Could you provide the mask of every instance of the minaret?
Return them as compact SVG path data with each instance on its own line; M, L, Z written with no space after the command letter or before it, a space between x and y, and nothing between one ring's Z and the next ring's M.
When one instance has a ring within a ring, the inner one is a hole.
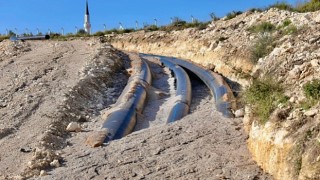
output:
M91 34L91 29L90 18L88 4L88 0L86 0L86 9L84 21L84 30L89 34Z

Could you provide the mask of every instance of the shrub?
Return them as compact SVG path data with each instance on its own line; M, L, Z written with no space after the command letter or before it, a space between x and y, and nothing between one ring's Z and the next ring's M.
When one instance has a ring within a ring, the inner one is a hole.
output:
M95 33L94 36L104 36L104 33L100 31L99 31Z
M282 24L282 27L286 27L290 25L292 22L290 19L285 19Z
M277 27L277 29L281 31L284 34L296 34L298 32L298 28L294 25L293 25L291 20L289 19L285 19L280 26Z
M200 22L197 20L196 20L192 23L188 23L182 26L184 29L189 28L197 28L198 30L202 30L207 28L207 25L211 22Z
M312 81L311 81L307 83L303 86L304 93L307 98L315 100L320 100L320 80L314 80Z
M301 105L300 103L302 109L307 110L314 106L317 102L317 101L313 99L310 99L306 100L302 102L301 101Z
M282 10L293 11L294 9L291 5L284 1L280 2L278 2L268 7L271 8L276 8Z
M178 27L181 26L185 26L183 25L187 24L187 22L183 20L178 17L174 17L173 19L172 26Z
M262 22L256 25L254 25L248 28L248 31L255 33L260 33L271 32L275 30L276 28L272 23L268 22Z
M241 14L243 13L240 11L231 11L233 12L229 12L226 17L226 20L228 20L232 19Z
M297 6L295 10L299 12L312 12L320 10L320 0L310 0L310 1L303 3L302 3L298 5Z
M206 22L202 23L202 22L198 24L196 28L199 30L202 30L207 28L207 27L210 23L211 22Z
M320 10L320 0L308 0L310 1L305 1L301 3L294 7L284 1L280 2L278 2L275 4L268 7L270 8L277 8L281 10L293 11L300 12L312 12Z
M213 12L209 14L211 19L211 20L216 21L220 19L215 15L215 13L214 12Z
M127 33L130 33L135 31L135 29L131 28L129 29L125 29L119 32Z
M68 36L62 36L61 34L57 33L51 33L50 35L50 39L60 41L67 41L67 37L70 37Z
M260 8L252 8L248 10L248 11L252 13L255 12L263 12L264 10Z
M251 86L250 86L243 92L243 96L242 98L245 104L249 105L252 109L254 114L255 115L259 118L261 123L265 123L268 119L270 115L276 108L280 103L285 103L288 99L289 98L284 95L284 91L282 86L277 82L273 80L269 77L266 78L254 80Z
M250 51L251 55L251 59L253 63L257 63L260 58L264 57L270 53L274 48L275 47L274 38L269 35L263 35L259 37L251 47Z
M144 30L147 31L156 31L160 29L155 25L151 25L149 26L144 27Z
M6 39L9 39L9 36L0 36L0 42Z
M77 35L81 36L86 35L87 35L87 32L83 29L79 29L77 33Z
M103 33L108 34L114 34L112 33L118 34L118 30L114 28L110 30L107 30Z
M292 24L290 25L284 29L284 33L287 34L297 34L298 30L299 31L297 27L294 25Z

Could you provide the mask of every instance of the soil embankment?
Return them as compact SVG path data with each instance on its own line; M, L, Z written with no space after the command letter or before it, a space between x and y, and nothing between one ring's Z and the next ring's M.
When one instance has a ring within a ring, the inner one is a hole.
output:
M249 134L248 146L254 158L263 169L272 174L277 179L320 179L319 122L319 103L314 103L311 107L305 108L308 101L302 88L305 84L315 79L319 79L320 60L319 45L319 34L320 12L304 13L289 12L272 8L263 12L246 12L232 19L223 18L210 24L206 29L200 30L193 28L177 31L168 32L164 31L146 32L142 31L138 32L107 37L116 48L132 51L168 56L173 56L185 59L189 59L223 75L227 78L239 84L244 88L254 79L269 76L278 81L285 89L285 95L288 99L288 103L280 105L276 108L266 124L261 125L248 106L244 120L245 128ZM253 50L267 41L262 37L268 37L273 43L257 51L261 53L264 49L271 48L263 57L252 60ZM252 28L267 24L273 26L272 30L264 32L263 27L260 29L260 33L254 32ZM234 92L239 92L238 86L233 86Z

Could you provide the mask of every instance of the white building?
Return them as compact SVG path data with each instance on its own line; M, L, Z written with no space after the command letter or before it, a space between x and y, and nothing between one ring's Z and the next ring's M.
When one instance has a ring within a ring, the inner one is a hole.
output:
M84 30L89 34L91 34L91 29L90 18L88 4L88 0L86 0L86 10L84 20Z

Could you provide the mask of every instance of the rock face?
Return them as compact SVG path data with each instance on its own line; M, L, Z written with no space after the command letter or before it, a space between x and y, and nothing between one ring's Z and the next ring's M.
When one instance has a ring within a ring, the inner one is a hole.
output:
M319 79L320 75L319 22L320 12L306 13L296 13L273 9L263 12L247 12L230 20L220 20L214 22L204 30L188 29L182 31L164 32L139 32L114 36L108 40L116 47L125 50L169 56L173 56L190 60L207 67L244 86L248 85L252 79L267 75L281 82L285 89L285 95L289 97L289 104L274 111L282 114L272 114L267 124L260 124L253 114L246 110L244 119L245 129L249 134L248 146L254 158L263 169L272 174L277 179L320 179L320 153L318 140L320 136L319 123L319 111L300 109L307 100L303 92L303 85L313 79ZM253 64L250 60L250 50L255 42L260 36L247 30L249 27L262 22L269 22L279 28L285 20L290 20L292 25L297 31L293 33L282 34L277 30L270 35L277 37L274 41L275 47L269 54L259 59L257 64ZM320 103L313 105L312 109L320 109ZM280 120L277 116L283 116ZM285 108L289 109L288 113Z

